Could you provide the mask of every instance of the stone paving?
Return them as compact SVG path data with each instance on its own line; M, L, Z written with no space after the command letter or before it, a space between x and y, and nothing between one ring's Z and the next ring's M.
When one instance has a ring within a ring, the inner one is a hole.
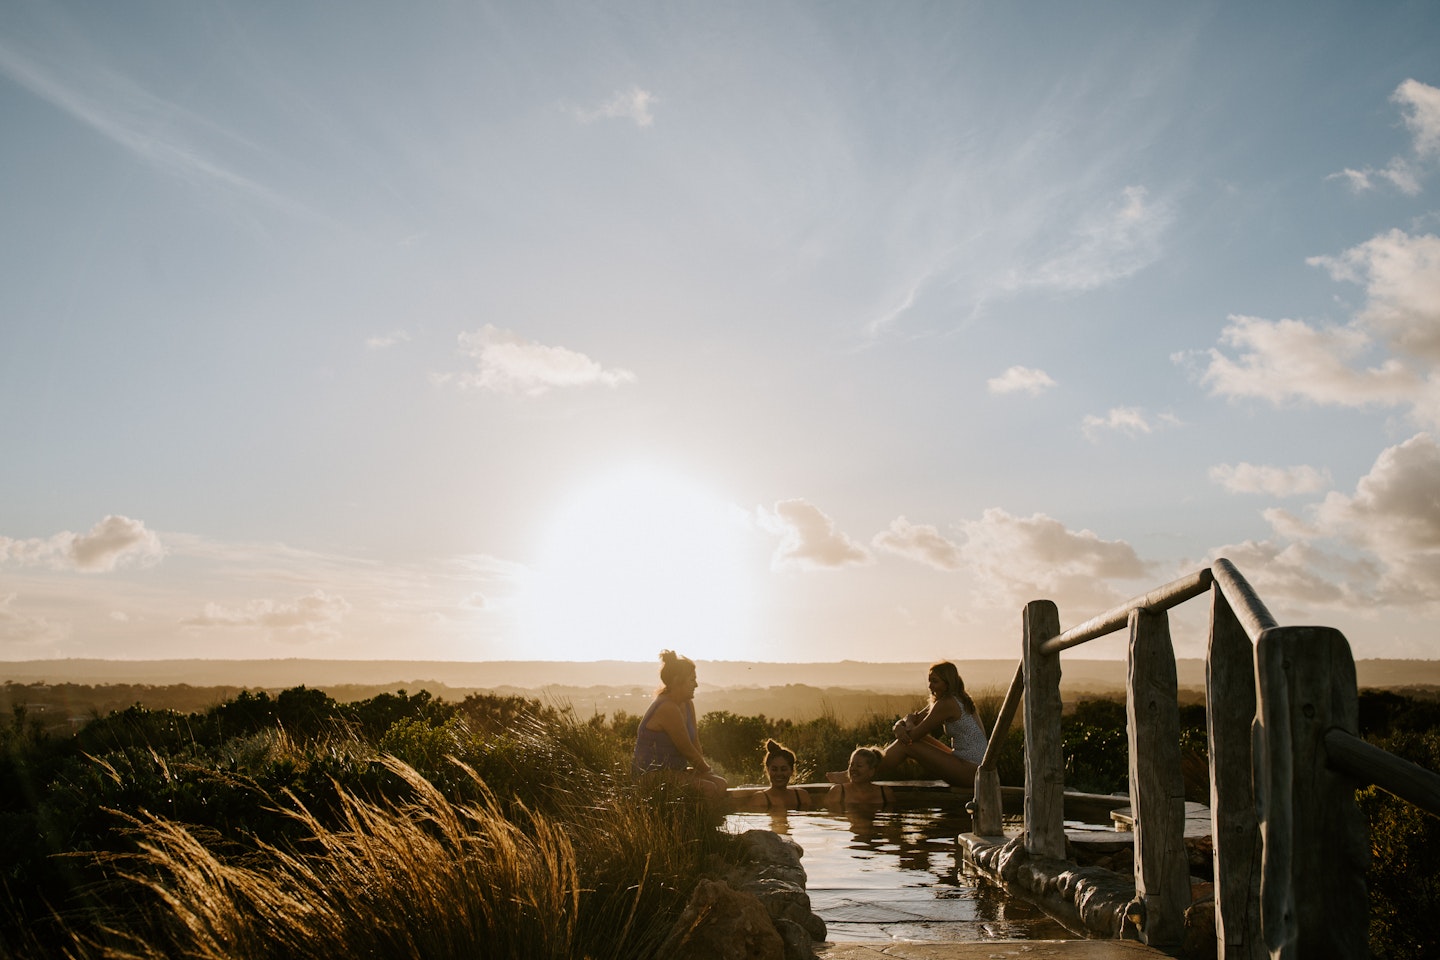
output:
M884 943L828 943L817 948L817 956L823 960L1001 960L1006 957L1021 960L1145 960L1149 958L1165 958L1166 954L1134 941L1108 940L1073 940L1069 941L1016 941L972 943L898 942Z
M933 888L913 887L885 890L809 889L812 910L826 922L829 942L890 943L900 941L979 942L983 941L1072 939L1076 936L1029 902L1006 896L999 888L980 880L978 888L948 895Z

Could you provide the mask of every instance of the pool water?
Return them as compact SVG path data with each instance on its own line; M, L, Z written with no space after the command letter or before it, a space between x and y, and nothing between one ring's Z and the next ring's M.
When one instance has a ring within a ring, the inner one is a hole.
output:
M727 816L727 828L735 833L765 828L792 837L803 849L808 892L814 913L826 921L829 941L951 941L1080 939L1029 901L1008 896L995 882L967 871L956 837L972 828L969 815L958 809L901 809L842 813L825 811L736 813Z

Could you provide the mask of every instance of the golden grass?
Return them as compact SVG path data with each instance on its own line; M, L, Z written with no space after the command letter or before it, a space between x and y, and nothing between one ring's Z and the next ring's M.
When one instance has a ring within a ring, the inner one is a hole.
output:
M560 824L536 813L514 823L477 779L482 801L455 805L406 764L387 758L386 765L414 791L406 803L370 802L341 791L343 827L328 828L297 801L289 813L302 827L303 840L289 849L263 844L249 856L223 859L185 826L150 815L134 819L140 853L118 861L122 878L150 895L151 907L142 923L126 931L110 924L107 936L87 949L111 958L219 958L501 957L570 958L581 892L574 847Z
M327 824L292 794L277 806L297 828L289 844L258 843L243 849L197 829L149 813L127 817L136 853L103 856L113 878L109 910L85 934L73 933L73 960L161 960L250 960L322 958L591 958L597 960L650 957L719 844L711 814L682 787L662 784L647 797L602 777L571 794L549 815L496 797L472 768L452 760L470 781L475 801L453 802L411 766L388 755L380 762L409 788L406 801L371 801L343 789Z

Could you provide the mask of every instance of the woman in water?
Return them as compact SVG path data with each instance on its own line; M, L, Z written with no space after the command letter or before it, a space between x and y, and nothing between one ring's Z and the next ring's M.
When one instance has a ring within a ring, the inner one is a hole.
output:
M637 776L652 770L673 770L688 776L708 799L717 800L726 797L727 781L712 771L701 750L698 738L693 699L698 684L694 662L669 650L661 651L661 689L639 723L632 763L632 773Z
M794 773L796 758L794 752L772 739L766 739L765 744L765 766L770 785L768 789L751 794L743 801L747 810L777 810L794 809L807 810L812 808L812 801L807 791L789 786Z
M952 662L942 661L932 665L928 672L929 701L927 707L897 720L893 728L895 739L884 749L876 776L882 777L894 771L906 757L916 760L923 769L953 786L973 786L976 771L986 752L988 740L973 700L966 692L957 668ZM829 774L829 779L843 781L845 774ZM947 746L942 737L951 740Z
M850 805L873 806L877 807L889 804L892 799L890 788L872 782L881 765L882 752L874 747L857 747L851 754L845 775L845 779L832 785L826 795L826 806L838 810Z

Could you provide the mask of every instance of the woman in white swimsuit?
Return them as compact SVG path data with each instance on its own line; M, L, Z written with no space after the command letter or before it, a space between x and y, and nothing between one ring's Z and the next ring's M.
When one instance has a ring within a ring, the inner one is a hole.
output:
M988 738L979 719L974 702L966 692L957 669L952 662L942 661L932 665L928 672L929 702L926 708L897 720L894 726L895 739L883 751L880 765L874 777L882 779L908 757L917 761L924 770L954 786L971 786L988 744ZM948 737L951 742L948 746L940 736Z

